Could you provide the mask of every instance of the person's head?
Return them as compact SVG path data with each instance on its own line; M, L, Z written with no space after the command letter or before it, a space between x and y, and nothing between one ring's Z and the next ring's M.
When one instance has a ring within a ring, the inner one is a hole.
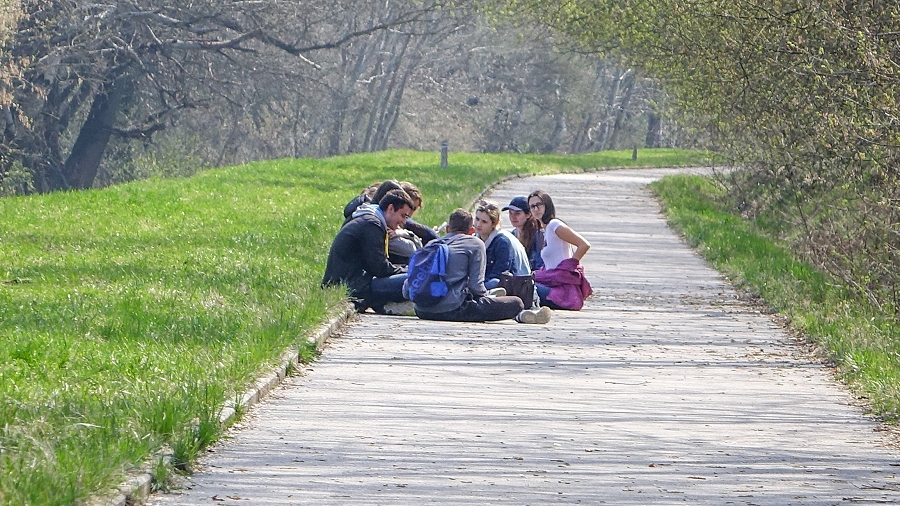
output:
M380 203L380 200L389 192L397 189L401 189L400 183L395 180L386 180L380 184L372 197L372 202L376 204Z
M461 208L458 208L452 212L448 220L448 229L450 233L454 233L471 234L472 232L473 219L470 213Z
M422 196L420 190L416 186L409 182L400 182L401 187L410 197L417 210L422 207L423 203Z
M503 211L509 211L509 216L510 222L514 228L521 229L530 216L527 198L523 196L517 196L512 199L508 205L502 208Z
M549 194L542 190L536 190L529 195L528 200L528 205L533 216L544 224L548 224L552 219L556 218L556 213L554 204Z
M474 214L474 228L476 233L483 239L487 239L493 230L497 228L500 222L500 209L496 204L485 201L481 201Z
M370 201L373 196L374 196L378 189L383 183L379 181L380 182L375 182L370 185L361 192L361 195L369 197Z
M412 202L408 194L401 189L396 189L388 192L382 197L378 204L384 215L387 227L395 230L406 222L412 215L415 210L415 206Z

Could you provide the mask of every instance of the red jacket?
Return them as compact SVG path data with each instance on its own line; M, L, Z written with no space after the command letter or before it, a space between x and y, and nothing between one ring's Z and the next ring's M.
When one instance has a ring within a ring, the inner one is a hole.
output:
M584 274L582 265L574 257L562 261L555 269L546 269L542 268L534 273L536 283L551 288L546 298L563 309L580 310L585 299L592 294L592 289Z

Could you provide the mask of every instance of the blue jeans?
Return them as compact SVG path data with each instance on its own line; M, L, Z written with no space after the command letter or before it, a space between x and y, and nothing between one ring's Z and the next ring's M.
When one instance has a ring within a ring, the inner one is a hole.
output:
M372 279L371 284L370 296L365 299L369 307L381 306L388 302L401 302L407 299L403 298L402 290L403 284L407 277L407 273L403 273L381 278L376 277Z
M552 309L563 309L551 301L548 300L547 297L550 291L550 287L543 285L535 284L535 288L537 293L540 300L540 306L546 306Z

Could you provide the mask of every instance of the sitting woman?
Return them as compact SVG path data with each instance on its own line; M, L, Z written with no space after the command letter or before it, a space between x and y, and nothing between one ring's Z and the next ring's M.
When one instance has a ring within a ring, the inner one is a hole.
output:
M580 310L584 301L593 292L584 274L580 261L591 247L587 240L562 221L556 218L556 210L550 195L541 189L529 194L528 203L532 215L544 224L544 246L541 250L541 255L544 265L541 270L535 272L535 284L542 304L555 309Z
M515 275L527 275L531 273L527 255L524 248L514 236L508 232L499 228L500 220L500 210L497 205L489 202L482 201L476 209L474 220L474 227L476 235L485 243L486 257L484 284L487 289L496 288L500 283L500 274L507 271Z

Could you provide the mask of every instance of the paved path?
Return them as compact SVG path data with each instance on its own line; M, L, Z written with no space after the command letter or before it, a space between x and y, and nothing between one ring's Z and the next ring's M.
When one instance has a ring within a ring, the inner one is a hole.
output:
M581 312L556 312L550 325L424 323L414 318L361 316L327 346L319 362L256 408L233 438L207 455L189 490L153 497L151 504L229 505L468 504L845 504L900 503L899 453L884 448L877 424L865 417L845 389L834 382L828 370L809 360L771 318L742 303L721 277L679 241L668 228L644 186L668 170L627 170L513 180L496 189L492 198L503 205L511 196L542 187L553 195L559 215L594 245L583 263L596 293Z

